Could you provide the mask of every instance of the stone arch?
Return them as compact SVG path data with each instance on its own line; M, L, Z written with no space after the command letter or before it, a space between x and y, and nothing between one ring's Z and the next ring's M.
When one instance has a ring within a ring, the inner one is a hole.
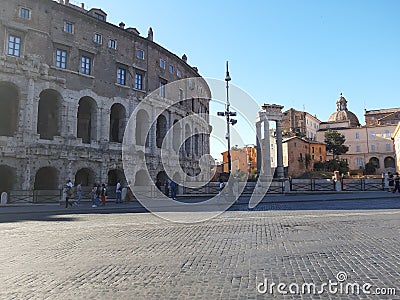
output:
M156 126L156 144L157 148L161 148L165 137L167 132L167 120L165 116L161 114L157 119Z
M52 167L44 167L40 169L36 173L35 177L34 188L36 190L54 190L59 188L58 185L59 172L56 168Z
M108 175L108 180L107 185L110 186L115 186L117 185L117 181L120 180L122 184L123 183L125 182L125 178L123 170L117 169L111 169L113 170L109 170Z
M96 101L92 98L88 96L80 98L78 107L77 118L77 137L82 139L82 143L90 144L91 140L97 140L97 127L98 111L98 107Z
M16 172L15 168L10 167L6 165L0 165L0 179L1 177L0 184L0 195L2 194L1 193L5 192L9 194L11 190L13 190L16 179Z
M189 124L186 124L185 127L185 150L186 156L189 156L191 153L191 130Z
M165 171L162 171L158 172L158 173L156 177L156 180L161 182L162 186L164 186L166 182L166 180L168 180L169 179Z
M146 110L140 109L136 115L136 126L135 130L136 144L139 145L144 146L148 146L148 141L147 136L149 124L149 115Z
M115 103L117 104L112 105L110 115L110 132L109 141L111 142L122 143L125 128L126 122L126 111L125 107L121 104L119 103Z
M19 100L19 91L17 87L13 84L8 82L0 82L0 136L14 136L17 130L18 124Z
M82 168L76 173L75 178L75 184L76 186L79 182L83 186L93 186L94 183L95 185L95 173L92 169L86 168Z
M376 157L371 157L369 160L369 164L370 162L373 166L374 165L375 168L378 169L380 168L380 163L378 158Z
M176 124L180 121L176 120L174 120L173 125L174 123L173 130L173 150L176 152L178 152L181 145L181 139L182 129L180 124Z
M61 110L62 101L62 97L58 91L51 89L46 89L41 92L39 96L38 112L37 131L41 139L52 140L55 136L60 135L62 108Z
M385 158L384 161L384 168L395 168L395 159L392 157L389 156Z
M134 187L143 186L148 186L149 184L149 180L150 180L148 172L145 170L140 170L136 173L135 178Z

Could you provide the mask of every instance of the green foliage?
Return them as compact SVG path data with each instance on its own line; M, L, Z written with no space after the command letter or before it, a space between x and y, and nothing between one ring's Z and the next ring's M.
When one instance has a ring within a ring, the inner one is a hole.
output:
M347 160L341 159L342 160L336 159L332 159L326 162L326 168L327 170L332 172L335 171L339 171L340 174L343 174L348 172L349 170L349 166Z
M310 165L311 159L311 155L307 153L306 155L305 153L305 163L306 169L308 169Z
M332 153L335 160L335 156L338 156L342 154L345 154L349 149L345 144L344 146L345 140L345 136L339 133L338 131L334 130L329 130L325 132L325 139L326 147L327 151Z
M315 162L314 165L314 170L315 170L319 171L324 170L324 163L322 162Z

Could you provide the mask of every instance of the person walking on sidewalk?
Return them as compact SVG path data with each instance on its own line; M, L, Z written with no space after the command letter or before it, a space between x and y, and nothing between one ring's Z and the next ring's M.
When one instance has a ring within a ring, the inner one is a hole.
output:
M91 192L92 204L92 208L98 207L97 206L96 200L97 194L96 196L97 192L97 186L98 185L94 184L92 189Z
M389 192L393 192L394 186L394 177L392 173L389 173Z
M175 181L173 179L170 184L171 192L171 198L174 200L176 200L176 195L177 185Z
M103 182L101 189L101 201L103 206L105 206L106 202L107 190L105 185Z
M73 187L71 180L68 180L67 182L64 190L65 194L65 200L66 198L65 204L65 208L69 208L67 207L71 206L71 208L73 204L69 202L69 200L72 196L72 185Z
M400 194L400 179L399 174L400 173L396 172L394 178L394 188L393 192L394 194L397 190Z
M122 186L120 180L117 181L116 190L116 201L117 205L118 203L122 203L121 192L122 194Z
M77 205L79 206L81 204L82 196L82 187L80 181L76 187L77 195L78 198L76 204Z

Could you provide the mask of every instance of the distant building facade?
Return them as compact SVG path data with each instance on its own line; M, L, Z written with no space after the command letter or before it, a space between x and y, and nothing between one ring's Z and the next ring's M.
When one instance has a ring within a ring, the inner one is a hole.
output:
M307 171L313 170L315 162L319 162L324 163L326 160L326 147L325 143L313 141L298 137L291 137L283 140L283 160L286 178L288 176L292 177L296 177L302 174Z
M395 151L396 167L396 171L400 173L400 122L399 122L392 136L392 138L394 145Z
M304 137L311 140L315 140L321 121L316 117L307 112L303 111L299 111L292 108L283 113L282 120L282 124L283 132L284 136L288 137L295 136Z
M155 121L148 136L141 136L141 126L152 121L155 110L150 107L132 114L139 103L151 92L161 89L154 101L154 106L165 104L165 86L170 82L192 77L201 78L196 68L188 65L186 55L179 57L153 41L153 30L149 29L147 37L142 37L135 28L126 28L122 22L117 26L107 22L107 14L100 9L87 10L64 1L57 2L48 0L26 1L3 0L1 5L0 36L3 46L0 51L0 171L0 191L23 190L48 190L59 189L68 178L85 186L98 182L104 182L114 186L118 179L124 180L122 165L121 145L127 120L132 116L136 121L136 144L139 148L146 145L150 174L153 180L166 178L161 162L161 145L167 131L176 122L190 114L199 114L208 124L210 91L205 81L183 83L176 97L181 102L166 109ZM209 133L193 135L180 149L175 141L169 150L179 152L182 167L189 177L199 172L198 158L209 153ZM183 139L185 131L191 133L202 132L199 124L191 124L176 133ZM139 169L131 185L146 184L140 174L144 171ZM191 94L200 90L202 97L191 98Z
M248 146L241 148L232 148L230 152L232 165L231 170L233 174L239 170L245 173L251 174L253 172L257 169L257 152L256 148L253 144L252 146ZM222 153L221 152L223 160L223 171L228 173L228 152L226 151Z
M365 110L364 114L365 118L365 121L367 126L379 125L397 125L400 120L400 108L393 108L391 109L369 110Z
M325 139L325 132L330 129L338 131L345 136L346 141L345 143L349 148L348 152L339 157L347 160L349 165L350 170L355 170L362 171L367 163L372 163L375 167L377 175L378 174L395 170L395 155L393 142L391 138L396 128L395 124L385 122L381 122L374 118L378 116L383 116L382 111L396 111L396 109L386 110L372 111L366 111L365 117L367 125L361 127L356 115L347 109L347 101L341 94L337 102L337 111L333 113L327 122L322 122L319 132L317 134L317 140L323 142Z

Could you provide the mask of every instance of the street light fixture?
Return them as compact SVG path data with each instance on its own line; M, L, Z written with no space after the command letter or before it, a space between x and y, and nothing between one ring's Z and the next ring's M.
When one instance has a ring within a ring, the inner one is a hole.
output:
M230 117L238 115L236 114L238 113L230 111L229 92L229 81L231 81L231 78L229 74L228 61L226 63L226 75L225 79L226 83L226 110L223 112L217 112L217 115L226 117L227 124L227 128L226 137L228 145L228 153L227 151L228 159L228 170L229 176L231 173L231 164L230 143L230 125L235 125L237 122L236 118L235 120Z

